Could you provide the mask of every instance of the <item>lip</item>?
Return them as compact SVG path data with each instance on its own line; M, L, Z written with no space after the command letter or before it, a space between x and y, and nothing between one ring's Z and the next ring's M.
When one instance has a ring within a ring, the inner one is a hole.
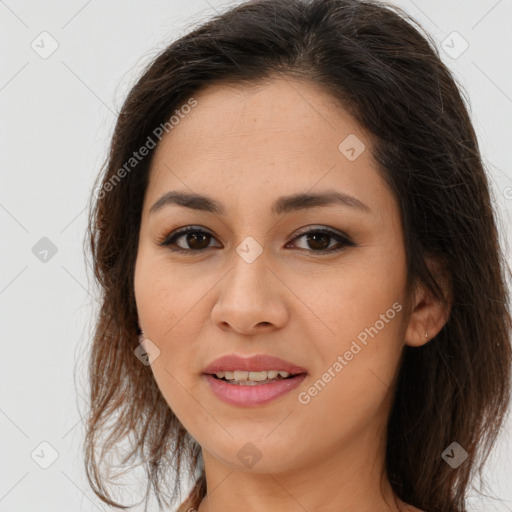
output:
M216 359L203 370L203 377L207 382L212 392L221 400L232 405L247 407L262 405L277 399L288 393L298 386L307 377L307 370L288 361L270 355L260 354L245 358L239 356L235 354L231 354ZM294 376L289 378L266 384L245 385L231 384L214 376L218 371L254 371L277 370L286 371Z
M210 363L203 371L204 374L212 375L220 371L233 371L237 370L246 371L253 371L278 370L286 371L291 374L302 374L307 373L306 369L284 360L273 356L263 354L259 354L246 358L241 357L235 354L230 354L219 358Z
M306 378L307 374L303 373L294 377L270 383L258 385L244 385L232 384L208 374L202 377L206 379L211 390L219 399L229 404L244 407L252 407L262 405L277 399L288 393L297 387Z

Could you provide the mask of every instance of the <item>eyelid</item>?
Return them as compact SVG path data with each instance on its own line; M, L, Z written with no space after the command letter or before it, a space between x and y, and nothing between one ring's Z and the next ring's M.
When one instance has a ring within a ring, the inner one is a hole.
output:
M182 236L192 232L192 233L199 232L203 232L209 235L216 240L216 236L207 229L201 226L193 225L189 225L173 230L166 234L161 238L157 240L157 244L164 247L169 246ZM185 250L183 252L194 252L198 253L204 250L199 251Z
M347 234L339 230L322 225L312 224L300 229L297 233L294 234L292 240L298 237L308 233L312 231L316 232L319 231L331 233L338 236L342 236L348 239L351 238Z

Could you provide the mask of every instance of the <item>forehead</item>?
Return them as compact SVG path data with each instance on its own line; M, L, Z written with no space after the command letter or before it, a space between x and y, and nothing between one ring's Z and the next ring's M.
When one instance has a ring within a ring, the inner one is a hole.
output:
M382 209L394 198L379 174L371 153L371 143L366 132L339 104L335 99L318 85L289 78L276 78L256 85L227 84L213 85L193 95L197 103L162 139L157 148L152 163L145 210L149 208L162 193L175 189L204 193L228 202L236 196L246 204L272 202L272 198L288 193L303 192L316 189L334 189L357 197L367 204L371 203Z

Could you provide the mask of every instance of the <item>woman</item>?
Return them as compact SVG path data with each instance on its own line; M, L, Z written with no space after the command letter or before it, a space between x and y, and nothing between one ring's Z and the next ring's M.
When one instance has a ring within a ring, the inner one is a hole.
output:
M147 475L146 506L152 488L161 508L177 502L180 477L187 466L196 483L178 510L381 511L463 511L471 478L490 452L506 413L510 395L510 321L505 272L488 185L473 128L459 90L428 36L423 36L402 11L366 0L255 0L234 7L176 41L154 60L128 95L118 119L106 168L95 194L89 228L95 274L104 291L91 353L91 407L86 440L87 475L94 490L104 502L122 508L108 490L103 458L127 440L131 449L121 462L133 467L142 463ZM166 491L174 480L170 504Z

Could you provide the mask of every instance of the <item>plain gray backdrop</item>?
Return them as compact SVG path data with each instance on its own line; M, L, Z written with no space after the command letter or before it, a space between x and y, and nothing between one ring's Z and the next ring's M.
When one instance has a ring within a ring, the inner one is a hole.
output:
M2 231L0 298L2 338L0 413L0 512L59 512L108 510L94 495L86 482L81 449L84 431L81 415L86 409L85 367L84 358L97 306L95 290L86 270L83 245L87 215L87 201L93 180L104 161L117 112L143 66L165 46L208 17L231 4L212 0L178 0L122 1L76 0L65 2L0 0L0 37L2 52L0 72L1 152L0 222ZM508 247L511 232L512 186L511 128L512 104L511 48L512 0L401 0L393 2L415 17L436 40L442 56L465 91L490 178L504 247L509 261L511 253ZM485 491L499 500L470 498L472 511L512 511L512 426L510 420L483 473L491 487Z

